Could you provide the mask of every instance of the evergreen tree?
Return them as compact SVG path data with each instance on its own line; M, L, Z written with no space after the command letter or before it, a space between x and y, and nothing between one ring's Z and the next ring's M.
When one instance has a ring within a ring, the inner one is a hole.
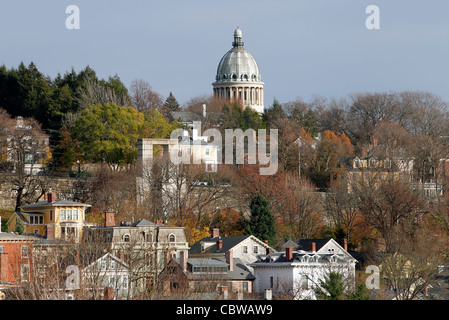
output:
M172 93L171 91L164 104L164 106L165 108L173 112L174 111L176 112L181 110L180 106L177 100Z
M319 285L315 289L315 293L318 299L329 300L339 300L344 298L344 292L346 285L342 274L337 272L331 272L319 281Z
M23 235L25 233L25 229L22 223L21 219L18 218L16 221L15 228L14 232L16 232L20 235Z
M250 206L251 214L250 218L247 222L245 230L245 234L250 234L262 240L268 240L272 244L274 243L275 233L276 235L274 218L272 214L269 202L261 194L252 199Z

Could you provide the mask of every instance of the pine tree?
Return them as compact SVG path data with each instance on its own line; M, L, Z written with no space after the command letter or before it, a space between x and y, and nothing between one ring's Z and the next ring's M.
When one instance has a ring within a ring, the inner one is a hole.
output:
M163 108L163 115L171 120L175 120L172 116L172 112L176 112L181 111L181 108L178 102L172 93L171 91L169 95L167 98L164 103Z
M337 272L330 272L324 279L319 280L319 285L315 289L315 293L318 299L331 300L339 300L344 298L344 292L346 287L344 279L342 274Z
M251 214L250 218L247 222L245 230L245 233L253 235L259 239L264 240L268 240L270 244L274 244L275 234L276 235L274 218L271 212L270 205L263 195L259 195L252 199L250 206Z
M15 233L16 231L19 235L23 235L25 232L25 230L21 220L19 219L16 220L15 229Z

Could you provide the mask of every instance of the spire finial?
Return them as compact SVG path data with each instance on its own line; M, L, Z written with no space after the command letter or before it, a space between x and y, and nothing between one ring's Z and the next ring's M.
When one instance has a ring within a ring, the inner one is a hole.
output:
M242 40L242 32L238 26L237 27L234 32L234 42L232 43L233 47L243 47L244 44Z

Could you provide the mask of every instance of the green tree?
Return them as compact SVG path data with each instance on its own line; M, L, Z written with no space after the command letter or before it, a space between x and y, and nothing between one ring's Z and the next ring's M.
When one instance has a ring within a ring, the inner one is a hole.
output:
M140 138L167 138L176 126L176 123L170 124L168 120L161 115L157 110L152 110L146 115L131 107L118 106L114 104L104 104L100 105L94 105L83 110L72 128L70 128L71 134L71 139L75 142L68 144L70 150L70 145L78 147L77 142L79 142L79 149L72 153L80 153L84 155L84 159L96 162L106 163L113 169L134 163L137 157L137 140Z
M360 284L354 292L347 295L347 299L352 300L369 300L370 298L369 291L365 284Z
M171 119L172 118L171 113L174 112L181 111L181 107L179 106L178 99L177 101L175 97L171 91L164 103L164 108L163 106L164 112L164 116L165 116Z
M245 229L245 234L250 234L262 240L268 240L270 244L274 244L275 234L276 236L275 223L274 218L271 212L270 204L263 195L258 195L253 198L250 204L251 216L249 220L247 221Z
M337 272L329 272L324 278L319 280L319 285L315 289L315 293L318 299L327 300L339 300L344 298L344 293L346 286L343 275Z
M25 229L23 224L20 218L17 218L15 226L15 228L14 232L16 232L20 235L26 234L25 233Z

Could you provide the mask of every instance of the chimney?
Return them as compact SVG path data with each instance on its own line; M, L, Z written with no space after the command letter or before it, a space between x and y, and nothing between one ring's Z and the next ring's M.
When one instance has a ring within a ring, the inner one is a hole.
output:
M223 246L223 241L222 240L218 240L217 243L217 250L221 250Z
M348 251L347 239L343 239L343 246L345 251Z
M108 227L115 226L115 216L113 212L105 212L105 227Z
M202 115L205 119L206 115L206 104L202 104Z
M293 254L293 248L289 247L287 249L286 247L286 251L285 255L287 260L292 260Z
M315 242L311 242L310 245L310 251L315 252L316 252L316 243Z
M53 192L49 192L48 194L47 192L47 199L48 203L52 203L55 202L55 194Z
M186 271L187 269L187 265L188 251L181 251L180 254L180 264L183 271Z
M156 225L161 226L165 225L164 224L164 221L162 220L156 220Z
M219 237L219 229L217 228L212 228L211 231L211 238Z
M114 296L114 289L110 287L108 287L104 289L104 300L113 300Z
M266 248L266 253L267 255L272 253L272 249L269 247ZM268 246L269 246L269 242L268 240L264 240L264 243Z
M54 237L54 232L53 225L46 225L45 228L46 235L46 239L53 239Z
M164 255L164 263L166 266L169 262L171 258L171 253L168 251L166 251Z
M219 290L222 296L223 300L227 300L228 298L228 287L224 285L223 286L219 286Z
M233 259L233 252L232 250L228 250L225 254L226 262L229 266L229 271L233 271L234 268L233 267L234 262Z

